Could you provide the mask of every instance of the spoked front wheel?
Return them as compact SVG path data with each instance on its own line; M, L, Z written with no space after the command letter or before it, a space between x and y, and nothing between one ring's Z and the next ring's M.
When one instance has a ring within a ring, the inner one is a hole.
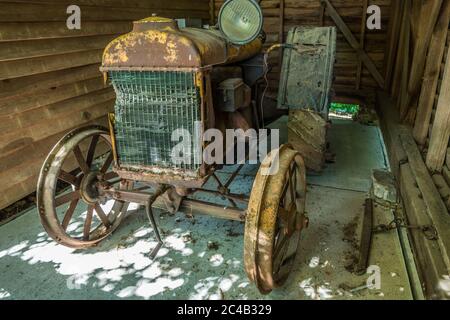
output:
M293 150L290 146L284 145L278 150L273 151L264 161L257 175L251 195L246 220L244 240L244 259L246 272L250 280L255 283L261 293L268 294L274 289L282 286L286 281L290 273L297 254L301 232L308 224L308 219L305 214L306 186L306 172L304 162L299 153ZM279 166L274 165L275 170L272 175L268 175L268 168L276 163L278 161Z
M111 171L113 156L110 136L107 129L99 126L90 126L72 131L57 143L46 159L40 173L37 190L37 203L42 224L49 235L59 243L72 248L85 248L94 246L111 234L119 225L128 207L128 203L108 199L102 196L99 191L99 185L119 185L119 189L127 190L132 186L126 181L121 181L115 173ZM61 194L57 194L59 189L63 190Z

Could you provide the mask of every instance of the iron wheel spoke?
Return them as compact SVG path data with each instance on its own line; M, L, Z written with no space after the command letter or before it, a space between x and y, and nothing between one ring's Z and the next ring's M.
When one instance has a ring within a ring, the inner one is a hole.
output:
M66 203L76 200L80 198L80 192L77 190L74 191L66 194L65 194L57 198L55 198L55 207L58 207Z
M285 263L284 263L286 259L285 258L286 253L289 247L289 237L286 235L284 235L280 242L277 246L277 251L275 251L275 253L273 257L273 261L274 265L277 268L274 268L275 273L278 274L281 268Z
M273 260L275 261L278 257L280 253L285 246L288 240L289 240L289 236L282 231L284 230L279 230L281 231L276 243L273 256Z
M74 153L77 161L81 169L85 175L89 173L90 171L90 169L84 158L81 150L79 146L77 144L73 150Z
M110 225L110 222L107 216L99 204L97 203L95 206L95 211L101 220L103 224L107 227L111 226Z
M73 175L63 170L61 170L59 175L58 178L59 179L63 181L76 187L80 186L79 185L79 182L76 176Z
M94 158L96 149L100 136L96 135L97 136L93 136L91 142L87 155L86 162L89 168L90 166L91 168Z
M88 207L87 214L84 226L83 235L83 240L85 241L89 241L90 235L91 226L92 222L93 214L93 206L89 205Z
M72 201L64 217L62 224L62 228L66 231L69 224L73 216L75 210L78 204L79 200L80 199L76 199Z
M110 152L107 159L106 160L102 167L100 171L102 173L106 173L109 168L111 165L113 160L113 156L112 152Z
M293 180L291 175L289 178L290 200L290 201L289 205L293 203L295 203L295 198L296 200L295 193L295 185L293 184Z
M289 182L286 182L283 188L283 189L280 199L281 199L280 203L283 203L283 207L284 206L287 204L285 203L286 195L289 185Z

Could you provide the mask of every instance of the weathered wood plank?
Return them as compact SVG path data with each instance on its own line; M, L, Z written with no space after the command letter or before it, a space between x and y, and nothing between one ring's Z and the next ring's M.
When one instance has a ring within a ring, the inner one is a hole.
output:
M387 146L391 167L398 181L404 210L407 220L410 225L422 226L431 225L434 223L429 214L428 208L425 202L425 195L419 187L418 177L412 169L413 162L409 156L412 153L422 161L422 169L424 166L423 161L417 152L405 151L403 147L402 138L405 134L410 136L410 141L414 142L409 127L400 123L398 112L394 107L392 100L384 93L379 92L377 96L378 98L378 105L381 115L381 129ZM412 243L417 265L419 269L421 279L428 298L432 298L436 292L437 286L443 275L448 274L448 269L443 258L440 245L437 241L431 241L426 238L421 230L411 228L408 232ZM442 237L446 237L445 232ZM428 174L425 167L425 173Z
M411 134L403 133L401 136L402 145L408 157L408 162L414 175L422 195L427 208L427 211L439 236L438 242L443 256L444 262L446 263L448 272L450 272L450 238L448 235L448 230L450 230L450 223L449 214L446 206L440 197L439 191L437 189L423 160L422 156Z
M425 144L431 119L438 83L441 65L443 60L446 41L448 33L448 28L450 21L450 0L445 0L442 6L442 9L431 40L422 85L415 124L413 134L417 143L422 146Z
M437 286L443 275L448 274L448 269L442 257L440 247L436 241L430 241L425 238L421 230L410 230L410 232L414 247L413 251L417 257L417 261L425 291L425 295L430 299L436 294ZM416 186L416 180L409 164L404 164L400 166L400 187L404 205L407 216L408 223L412 225L428 225L433 223L427 215L427 208L422 198L421 192Z
M0 80L9 79L17 77L21 77L54 71L72 68L101 62L104 49L99 49L95 50L81 52L65 53L52 56L41 57L19 60L5 61L0 63Z
M397 51L400 34L402 12L404 4L403 0L394 1L391 9L393 14L390 20L388 39L386 46L386 55L384 69L385 67L385 90L389 90L392 83L392 79L394 70L394 63Z
M363 0L363 12L361 20L360 43L360 48L363 52L365 49L365 42L367 17L368 1L369 0ZM359 56L357 66L356 88L358 91L361 85L362 67L363 67L361 58Z
M399 44L396 56L394 69L395 67L392 83L391 92L393 96L399 99L399 96L401 84L403 67L403 60L406 50L409 50L409 44L407 46L407 42L409 43L410 31L410 15L409 13L411 4L411 0L404 0L404 4L402 8L401 19L401 24L399 38Z
M327 11L330 15L338 27L344 35L346 39L352 47L357 53L358 56L365 65L369 70L374 78L377 82L380 88L384 88L384 78L378 70L372 59L369 57L365 51L361 49L358 42L351 31L345 23L332 5L328 0L320 0L327 5Z
M430 171L435 172L441 172L445 159L446 151L448 146L450 134L450 107L449 109L450 101L450 50L447 55L444 74L443 77L439 96L434 123L429 145L426 163Z
M426 56L431 38L438 18L440 13L441 6L443 1L441 0L426 0L421 2L420 13L420 21L414 21L413 25L418 22L418 32L416 40L414 44L414 48L411 65L407 95L405 101L407 109L415 108L415 106L411 104L420 89L426 58ZM404 114L400 115L404 117Z

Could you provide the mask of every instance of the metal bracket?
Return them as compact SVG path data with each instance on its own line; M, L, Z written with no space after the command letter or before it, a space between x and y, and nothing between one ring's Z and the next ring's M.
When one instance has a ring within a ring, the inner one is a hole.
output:
M160 196L164 193L169 189L169 187L162 184L148 200L146 207L146 211L147 217L155 233L158 243L156 247L154 248L150 254L150 259L154 260L164 243L161 237L161 235L158 228L155 217L153 213L152 206L159 196Z

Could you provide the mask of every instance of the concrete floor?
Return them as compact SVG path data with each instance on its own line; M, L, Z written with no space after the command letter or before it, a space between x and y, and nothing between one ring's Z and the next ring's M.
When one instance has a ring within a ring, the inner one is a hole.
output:
M411 299L412 295L398 235L394 232L375 236L369 264L379 266L381 273L381 290L351 290L365 285L368 275L354 276L345 269L346 257L353 252L352 245L345 239L344 228L363 213L363 204L370 186L371 169L386 167L384 152L378 128L358 125L350 121L335 120L330 137L332 146L337 155L337 163L329 166L323 176L309 177L307 208L311 221L310 227L304 234L294 271L287 286L263 297L247 279L243 267L243 224L200 216L190 219L181 214L171 217L163 213L159 218L166 242L154 262L146 256L156 244L142 210L129 216L116 233L98 247L83 251L69 249L56 244L44 233L35 208L0 228L0 299L246 299ZM248 166L238 178L232 191L249 193L257 167ZM375 210L376 223L392 221L392 212L377 206ZM285 118L274 125L285 128ZM225 169L221 176L228 176L231 169ZM80 223L73 222L72 228L80 227Z

